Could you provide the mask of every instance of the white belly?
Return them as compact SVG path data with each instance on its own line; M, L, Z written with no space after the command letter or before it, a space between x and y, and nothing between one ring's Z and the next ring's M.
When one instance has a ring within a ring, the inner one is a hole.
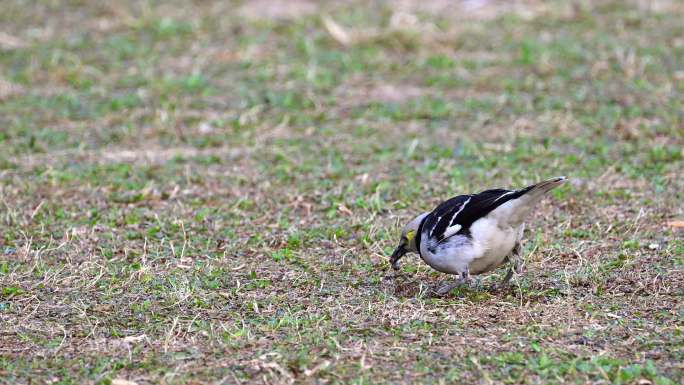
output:
M470 262L480 253L478 249L472 243L469 238L462 235L455 235L438 245L434 245L434 241L429 241L421 244L421 254L426 263L436 270L442 272L452 274L460 274L468 271Z
M421 242L421 254L426 263L438 271L451 274L459 274L468 271L473 275L485 273L494 269L501 265L514 248L522 233L522 225L516 228L509 226L499 227L495 219L481 218L470 227L471 238L460 235L453 236L443 243L433 247L427 242Z
M470 262L469 268L471 274L481 274L493 270L502 264L507 256L510 254L518 241L522 232L522 225L516 228L509 226L501 226L495 219L483 218L474 223L471 227L471 233L474 244L479 244L480 253Z

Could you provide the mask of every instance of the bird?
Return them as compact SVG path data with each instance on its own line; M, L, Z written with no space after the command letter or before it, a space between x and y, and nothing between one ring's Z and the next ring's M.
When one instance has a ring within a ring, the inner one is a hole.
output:
M470 282L471 275L477 275L489 272L507 262L511 265L501 285L508 284L514 273L520 273L522 268L521 245L526 219L538 202L550 191L566 182L566 176L552 178L517 190L495 188L468 195L459 195L442 202L434 210L420 214L403 227L399 243L390 257L390 264L395 271L400 269L399 260L409 252L417 253L427 265L440 272L458 276L457 280L432 291L439 295L444 295L459 286Z

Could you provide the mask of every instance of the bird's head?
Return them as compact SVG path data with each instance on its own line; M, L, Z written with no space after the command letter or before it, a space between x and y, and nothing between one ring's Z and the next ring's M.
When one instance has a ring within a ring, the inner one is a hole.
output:
M416 217L403 227L400 240L398 245L390 257L390 261L392 268L396 270L399 269L399 259L408 252L418 252L419 245L416 244L416 235L422 219L429 213L427 212Z

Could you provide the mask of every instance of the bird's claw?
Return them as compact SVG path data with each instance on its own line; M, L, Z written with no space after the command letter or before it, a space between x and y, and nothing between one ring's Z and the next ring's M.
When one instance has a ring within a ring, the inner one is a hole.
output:
M465 284L466 282L462 280L458 280L453 282L451 282L444 284L437 288L432 290L433 293L439 296L443 296L447 294L454 289Z

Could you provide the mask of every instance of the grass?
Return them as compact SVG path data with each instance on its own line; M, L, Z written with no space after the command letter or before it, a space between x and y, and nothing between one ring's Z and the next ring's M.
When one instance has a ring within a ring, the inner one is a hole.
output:
M668 223L683 218L684 128L682 121L684 86L684 8L677 1L525 2L514 7L502 2L340 3L278 2L116 2L51 1L31 3L4 1L0 24L0 383L241 383L550 383L674 384L684 382L683 230ZM504 276L503 268L484 278L482 288L460 289L441 299L421 296L427 287L446 278L409 256L397 278L388 272L388 260L402 224L451 195L494 187L519 187L554 175L569 175L572 181L543 202L529 222L524 245L526 269L509 290L489 291L487 285ZM325 13L349 38L342 41L320 20Z

